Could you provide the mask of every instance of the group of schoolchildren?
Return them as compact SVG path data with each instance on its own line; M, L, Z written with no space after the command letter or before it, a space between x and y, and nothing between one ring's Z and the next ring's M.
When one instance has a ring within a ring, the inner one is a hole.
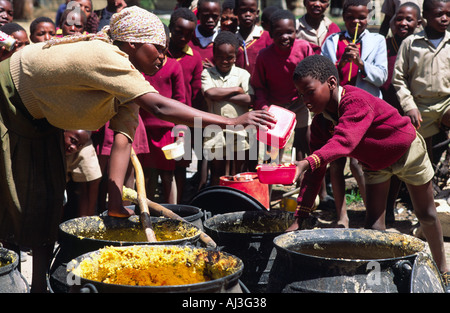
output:
M410 2L394 5L387 11L389 0L383 7L387 14L379 34L368 30L370 11L367 0L348 0L344 3L342 16L346 27L343 31L325 15L329 1L304 0L306 14L298 19L289 11L270 6L260 13L257 0L237 0L233 1L199 0L177 5L171 16L167 31L166 59L160 71L152 77L144 76L159 93L194 107L231 118L236 117L252 109L265 109L274 104L287 108L296 113L297 123L294 136L300 190L296 220L289 230L301 228L302 220L310 215L317 194L323 203L329 201L324 178L329 174L336 210L338 227L349 227L345 201L344 168L348 159L367 209L366 228L385 229L385 222L393 219L393 202L403 180L410 191L411 199L436 263L448 283L449 278L440 223L436 215L431 182L434 175L432 164L432 138L450 127L450 86L448 77L450 44L448 27L450 19L450 3L446 0L425 0L421 3ZM172 132L174 125L141 111L141 122L133 146L144 168L149 198L155 195L157 177L161 177L164 203L181 203L189 160L167 160L160 148L176 141L183 141L188 129ZM68 129L65 134L70 177L78 184L77 193L83 192L84 205L79 204L78 215L95 215L95 202L100 208L106 208L106 195L102 193L102 178L106 174L113 133L106 126L92 133ZM248 155L252 143L245 131L225 130L203 136L203 155L198 165L201 187L210 173L210 185L218 185L221 176L254 170L257 162ZM90 0L75 0L81 3L82 12L77 24L67 22L68 9L61 13L61 23L56 25L48 18L38 18L29 26L31 42L45 41L52 37L87 31L87 25L97 25L97 32L104 24L100 23L125 6L122 1L108 1L108 7L95 14ZM17 34L25 30L12 31L7 28L12 19L0 29L15 37L19 44L28 44ZM133 170L131 163L126 186L133 187ZM0 7L7 11L10 1L0 0ZM229 155L230 151L236 153L230 159L213 157ZM243 151L248 154L242 160L235 155ZM185 140L187 150L194 143ZM231 143L226 139L230 134L234 137Z

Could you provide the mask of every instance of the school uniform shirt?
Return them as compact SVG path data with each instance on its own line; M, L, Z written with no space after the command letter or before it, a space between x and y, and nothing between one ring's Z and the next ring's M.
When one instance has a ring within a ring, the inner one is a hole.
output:
M25 106L31 115L36 119L46 118L50 124L61 129L74 129L97 130L110 121L110 128L123 134L133 141L138 122L139 107L127 105L132 100L149 92L157 92L134 67L129 60L127 55L117 47L99 40L61 44L43 49L44 43L29 45L13 54L11 58L10 70L12 79Z
M176 124L162 120L152 115L144 110L140 110L140 114L142 118L147 134L149 149L149 153L140 155L139 158L143 167L147 167L165 170L173 170L175 167L175 160L167 160L162 150L163 147L174 142L174 138L171 131ZM152 76L144 75L145 79L162 95L168 98L171 98L183 103L187 102L185 97L186 93L182 67L175 59L170 58L166 58L162 67L156 74Z
M185 89L186 93L185 100L187 105L197 107L197 103L200 101L198 97L201 97L201 74L203 70L202 60L199 52L193 49L188 45L186 45L183 51L183 57L175 58L168 52L167 56L174 59L179 62L182 68L185 85Z
M377 97L382 97L382 95L379 87L383 85L387 78L388 71L387 66L387 54L385 37L379 34L370 32L366 29L358 36L356 43L361 43L361 52L360 56L364 64L364 73L358 69L358 73L356 79L355 86L367 91L368 92ZM331 34L325 41L323 45L321 54L327 57L337 65L339 61L337 55L339 40L345 37L348 42L352 42L353 40L347 31ZM356 67L353 63L352 69Z
M298 63L306 57L314 54L312 47L304 40L296 39L291 49L287 51L281 51L274 43L261 50L256 59L255 69L251 77L251 84L255 91L255 98L254 109L262 109L272 104L276 104L281 106L285 106L296 100L298 96L292 77L294 71Z
M383 97L385 101L393 106L403 115L403 111L399 102L396 91L393 84L392 85L392 80L394 69L395 64L397 57L399 46L398 42L395 37L387 37L386 40L387 53L388 65L388 77L385 83L380 87Z
M198 51L201 56L203 61L209 60L209 61L213 63L214 62L213 51L213 43L215 38L218 34L218 30L215 31L212 36L208 37L204 37L198 30L198 24L195 30L194 35L189 44L194 50Z
M256 58L258 54L262 49L267 47L274 42L270 36L269 32L265 31L261 26L256 25L252 31L246 39L243 38L238 31L237 35L240 42L240 46L236 58L236 66L247 70L252 75L256 62Z
M253 95L253 89L250 83L250 74L249 72L234 65L226 75L222 75L215 67L204 69L202 73L202 89L203 93L212 88L216 88L241 87L246 94ZM210 113L212 113L230 118L235 118L247 112L248 112L248 107L232 103L228 101L213 101L209 99L206 99ZM205 138L205 147L206 149L214 147L216 148L225 146L225 138L223 134L226 133L238 134L244 138L246 135L246 131L233 131L224 129L223 132ZM236 148L239 151L250 149L247 141L243 140Z
M338 107L338 120L335 120L325 112L314 116L311 128L311 139L310 143L312 154L304 159L310 163L310 169L305 174L297 201L300 206L298 214L306 214L310 212L326 171L327 164L342 157L353 157L361 163L364 169L375 171L383 169L391 165L401 158L408 150L416 135L416 131L409 118L405 116L401 116L397 110L383 100L357 87L347 85L340 88L340 99Z
M449 60L450 50L450 32L446 31L444 37L436 48L428 38L425 31L406 37L400 46L394 70L393 83L402 107L405 112L417 108L417 104L426 105L432 105L440 103L448 99L450 92L450 64Z
M326 16L322 19L317 30L310 26L307 22L305 16L303 16L296 21L297 25L296 27L297 31L297 38L305 40L309 42L313 49L316 54L320 54L323 43L327 37L334 33L340 32L339 26L333 22Z

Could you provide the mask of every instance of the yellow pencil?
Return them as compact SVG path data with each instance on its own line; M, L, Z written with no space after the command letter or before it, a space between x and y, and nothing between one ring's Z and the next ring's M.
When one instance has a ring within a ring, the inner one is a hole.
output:
M357 42L356 41L358 30L359 23L357 23L356 28L354 35L353 43ZM348 82L350 81L352 72L352 66L353 62L351 62L350 65L350 69L348 77Z

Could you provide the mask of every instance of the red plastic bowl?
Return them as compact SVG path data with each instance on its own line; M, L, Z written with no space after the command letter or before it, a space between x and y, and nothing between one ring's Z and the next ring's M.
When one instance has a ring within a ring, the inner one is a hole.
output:
M268 164L261 164L257 166L257 171L258 177L260 182L266 184L280 184L289 185L293 184L295 176L296 170L296 164L280 164L276 165Z

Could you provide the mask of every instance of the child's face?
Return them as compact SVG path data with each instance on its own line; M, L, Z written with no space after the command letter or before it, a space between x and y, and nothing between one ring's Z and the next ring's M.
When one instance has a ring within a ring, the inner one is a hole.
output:
M411 7L405 6L400 8L395 17L393 23L393 33L400 38L405 38L414 33L415 29L420 25L420 21L418 20L417 11Z
M192 21L187 20L183 18L178 18L175 22L171 27L170 32L171 30L171 36L170 40L171 46L181 50L190 42L193 36L195 30L196 24Z
M16 47L15 51L17 51L25 47L25 46L30 44L27 34L25 31L17 31L13 33L10 35L16 39Z
M70 15L72 20L69 21L67 17L66 19L67 20L63 22L61 26L63 36L81 34L84 32L85 26L81 17L78 13L74 13Z
M55 36L56 32L55 26L51 23L47 22L40 22L36 27L36 29L34 33L30 35L30 37L31 41L35 43L39 42L43 42L48 40L54 36Z
M450 19L450 2L434 1L434 5L432 10L423 12L423 17L427 20L427 24L426 29L431 29L438 33L445 33L449 25Z
M3 26L4 24L11 23L13 20L13 10L12 3L8 1L4 0L0 0L0 26Z
M197 16L200 24L203 30L211 34L213 33L219 21L221 12L221 8L219 3L213 2L204 2L198 9Z
M327 108L328 104L331 102L332 92L337 86L337 82L335 77L331 76L328 80L323 83L316 79L310 76L306 76L295 81L294 82L296 88L299 95L302 99L309 111L318 114L324 112Z
M357 37L366 29L368 21L369 9L365 6L361 5L359 6L349 6L343 13L343 19L345 23L345 26L349 34L353 37L356 29L356 25L359 24L358 28L358 32Z
M304 4L307 12L311 17L316 18L318 19L323 17L324 13L325 12L329 5L329 0L304 0Z
M89 18L92 12L92 8L91 1L89 0L74 0L80 4L81 11L82 9L86 15L87 18Z
M295 40L296 36L295 24L293 20L289 19L282 19L275 22L272 27L270 34L272 38L275 45L282 50L288 50L292 47Z
M220 73L225 74L229 72L234 64L235 64L236 58L236 49L230 44L222 44L220 45L215 47L214 50L214 55L215 65L217 69Z
M259 13L257 1L253 0L241 0L243 1L239 1L239 3L236 9L236 13L238 17L239 23L239 27L246 29L252 28L257 22L257 21L259 17Z
M69 130L64 132L65 149L65 153L66 155L70 155L75 153L81 150L84 145L86 144L89 139L89 135L86 131L80 130Z
M234 13L233 9L226 9L222 11L222 12L220 20L221 24L221 30L228 31L235 33L237 31L238 23L238 19L236 15Z

